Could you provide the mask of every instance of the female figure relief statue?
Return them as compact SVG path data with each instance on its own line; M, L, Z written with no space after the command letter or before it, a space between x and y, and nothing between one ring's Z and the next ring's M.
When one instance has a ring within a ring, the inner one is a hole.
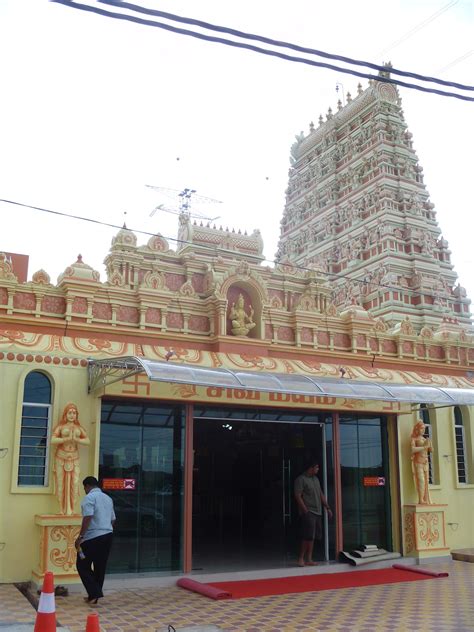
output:
M54 430L52 436L51 443L57 446L54 457L54 468L55 490L59 503L61 515L73 515L75 502L79 492L79 445L89 445L90 441L85 430L80 426L77 405L70 403L65 406L62 416Z
M418 496L418 504L432 504L429 492L429 458L428 454L432 451L432 447L431 440L424 436L426 426L420 419L414 426L411 436L412 470L416 489Z
M239 335L244 336L248 334L250 330L254 328L257 324L253 321L254 311L251 305L249 307L249 314L245 313L244 302L244 298L242 294L239 294L237 301L237 305L233 302L229 314L229 318L231 319L232 327L231 331L233 335Z

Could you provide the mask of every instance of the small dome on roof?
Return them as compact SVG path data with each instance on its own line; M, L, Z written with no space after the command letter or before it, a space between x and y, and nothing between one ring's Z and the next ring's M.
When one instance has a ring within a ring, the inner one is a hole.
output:
M100 282L100 275L98 271L96 271L90 266L82 261L82 255L79 254L76 262L67 267L65 271L58 276L58 284L65 281L71 281L71 280L87 282Z
M132 231L127 228L125 222L123 227L112 239L111 245L113 249L117 247L128 247L135 248L137 244L137 237Z

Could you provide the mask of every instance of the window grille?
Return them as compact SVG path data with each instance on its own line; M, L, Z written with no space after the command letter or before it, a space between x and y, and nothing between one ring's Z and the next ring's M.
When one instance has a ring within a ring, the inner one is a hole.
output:
M51 396L52 392L51 383L47 376L40 372L34 371L29 374L25 380L22 413L19 455L18 480L18 486L48 486L49 441L51 421Z
M458 483L468 483L468 477L466 455L465 431L461 409L457 405L454 409L455 436L456 452L457 469Z
M433 431L432 426L430 422L430 418L429 411L426 404L420 404L420 415L422 420L425 425L424 437L429 439L433 446ZM433 452L428 452L429 478L429 484L434 484Z

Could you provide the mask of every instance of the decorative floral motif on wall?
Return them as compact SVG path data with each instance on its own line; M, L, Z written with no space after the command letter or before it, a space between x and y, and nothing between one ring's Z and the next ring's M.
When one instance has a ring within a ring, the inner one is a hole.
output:
M295 338L294 330L291 327L281 326L278 329L278 340L286 342L294 342Z
M93 317L98 319L105 320L110 320L112 317L112 309L110 304L106 303L94 303L92 311Z
M318 345L328 345L329 343L329 333L325 331L318 331L317 333L317 337Z
M170 273L166 273L165 276L166 287L172 291L178 291L183 284L185 283L186 279L185 275L176 274Z
M173 390L176 395L184 399L196 396L197 388L193 385L177 384L173 386Z
M195 296L196 293L192 284L190 281L186 281L179 289L179 293L184 296L190 297Z
M157 308L155 308L149 307L146 312L146 322L152 324L161 324L161 310Z
M107 350L111 349L112 345L110 341L102 339L93 338L90 339L88 339L89 344L94 347L98 350L100 351Z
M116 270L114 270L108 279L108 283L113 286L120 287L125 287L125 279L123 275L124 274L122 274Z
M350 349L351 345L351 339L349 335L341 333L335 333L334 336L334 344L337 348Z
M439 544L440 534L438 526L439 524L439 514L435 513L424 513L422 514L418 514L417 518L418 522L418 531L420 540L427 547L434 547Z
M194 274L192 278L192 284L194 289L196 293L203 293L205 290L205 275L201 274Z
M64 298L57 296L48 295L43 298L42 305L42 310L47 313L58 314L64 314L66 310L66 303Z
M72 311L73 313L80 314L86 314L87 312L87 300L83 297L75 297L73 302Z
M311 329L304 326L301 330L301 341L303 342L312 343L313 341L313 333Z
M14 296L13 301L14 308L18 309L27 310L35 310L36 306L36 296L32 293L21 292L17 292Z
M145 274L142 282L142 286L148 288L156 290L160 290L165 288L165 280L164 275L160 272L155 271L153 272L148 272Z
M414 518L412 513L406 513L404 519L404 537L405 549L404 553L407 554L414 550L415 547Z
M50 559L53 564L65 572L67 572L76 567L76 559L77 555L74 543L79 533L80 527L76 526L56 526L51 529L50 537L52 542L60 542L64 543L65 547L64 549L56 548L52 548L50 552Z
M130 306L120 305L117 311L117 320L128 323L134 323L134 324L139 322L139 312L137 308Z
M275 295L270 299L270 304L271 308L276 309L282 309L283 307L283 303L282 299L279 296Z
M189 329L193 331L204 332L208 332L210 328L210 323L209 318L205 316L195 315L191 315L189 318Z
M184 318L182 314L174 312L171 312L167 314L166 321L167 327L172 328L178 329L182 329L184 324Z
M397 350L397 346L396 341L384 339L386 340L382 340L381 344L382 350L384 353L391 354L395 354Z

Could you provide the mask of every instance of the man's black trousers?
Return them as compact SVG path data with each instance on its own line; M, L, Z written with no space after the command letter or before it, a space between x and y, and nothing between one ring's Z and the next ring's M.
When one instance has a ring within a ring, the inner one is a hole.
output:
M112 544L113 533L110 533L82 542L81 547L86 558L82 559L77 556L76 564L79 575L88 595L89 599L93 599L103 597L102 587L103 588L107 562Z

